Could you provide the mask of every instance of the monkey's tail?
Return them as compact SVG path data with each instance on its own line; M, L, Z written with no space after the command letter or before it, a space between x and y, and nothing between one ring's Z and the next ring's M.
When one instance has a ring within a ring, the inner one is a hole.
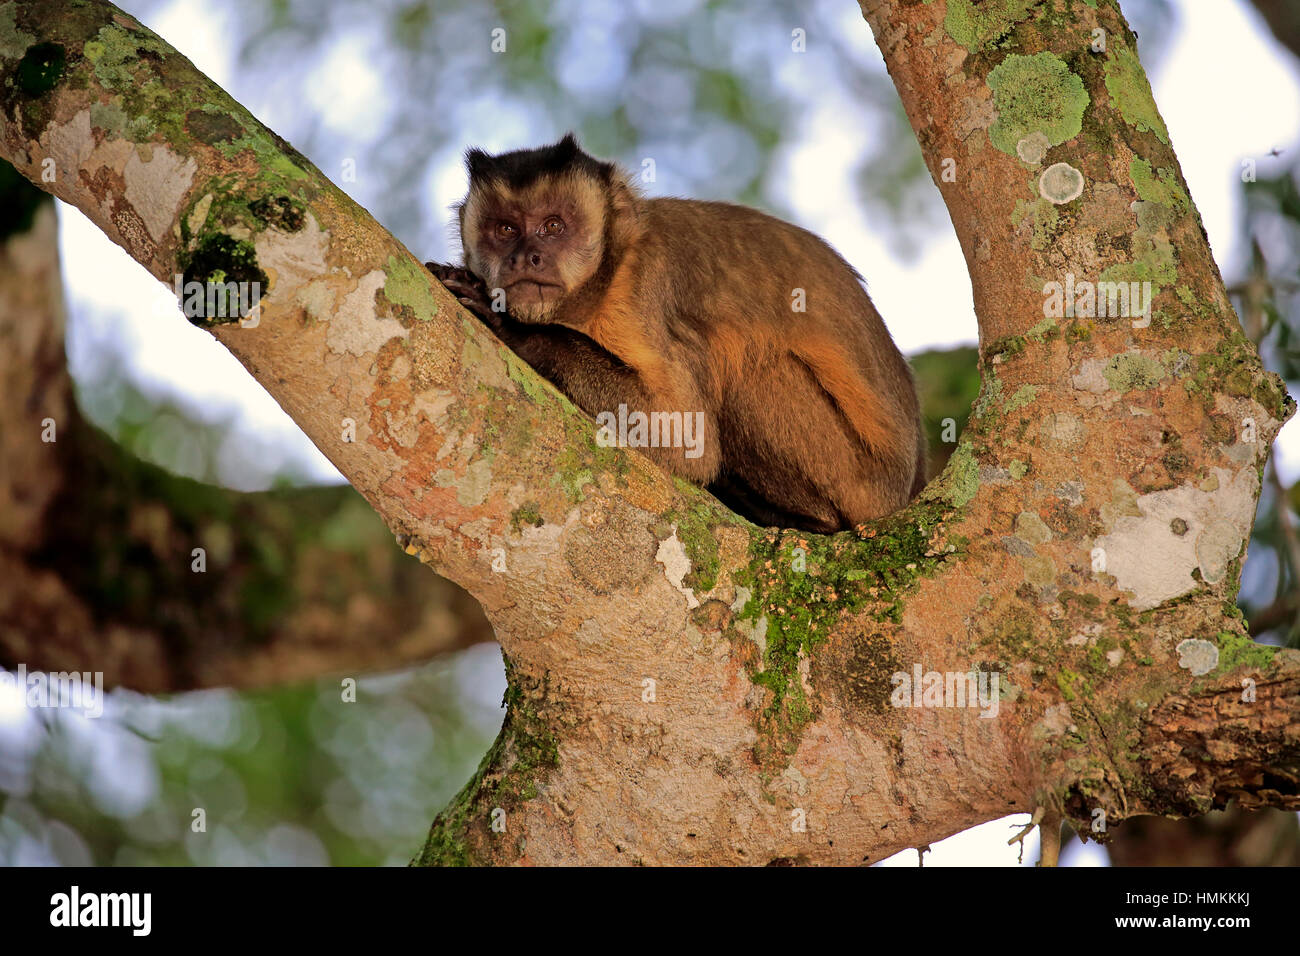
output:
M902 470L911 468L918 457L914 431L909 425L910 418L896 402L872 389L856 366L847 362L842 348L829 341L807 340L797 344L795 356L808 367L818 382L834 401L869 454L886 466ZM924 449L919 454L922 474Z

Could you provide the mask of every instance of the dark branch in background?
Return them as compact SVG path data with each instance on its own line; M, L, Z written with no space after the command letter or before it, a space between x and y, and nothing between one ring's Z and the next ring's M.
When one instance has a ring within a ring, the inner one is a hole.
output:
M1264 19L1275 38L1300 59L1300 8L1291 0L1252 0L1254 6Z
M89 660L105 671L105 683L154 693L220 686L256 687L338 673L349 675L416 664L494 637L480 607L469 595L402 552L381 520L351 486L337 486L242 493L179 477L130 455L83 419L64 427L59 442L63 473L71 477L49 507L43 545L27 554L31 575L48 586L20 591L0 635L0 665L56 671L82 669ZM205 550L206 572L192 571L194 548ZM51 577L63 587L48 588Z
M1203 816L1177 820L1146 816L1126 821L1115 841L1107 847L1112 863L1118 866L1300 866L1300 823L1296 813L1274 809L1246 812L1234 809L1213 811Z

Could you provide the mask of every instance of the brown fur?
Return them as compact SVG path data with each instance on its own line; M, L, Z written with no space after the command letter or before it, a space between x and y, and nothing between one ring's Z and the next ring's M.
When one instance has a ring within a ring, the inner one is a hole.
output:
M892 341L855 271L825 243L807 231L754 210L725 203L639 197L614 166L590 158L568 137L554 146L491 157L470 151L471 186L459 214L467 267L491 289L505 288L509 315L492 314L449 266L439 275L493 325L511 347L592 415L626 404L630 410L704 412L706 449L702 458L688 459L680 448L641 449L666 468L710 487L725 502L754 521L829 533L898 510L924 485L924 446L917 398L909 366ZM792 292L806 292L806 312L792 311ZM503 240L497 231L502 221L516 225L518 233ZM563 235L545 232L551 216L564 221Z

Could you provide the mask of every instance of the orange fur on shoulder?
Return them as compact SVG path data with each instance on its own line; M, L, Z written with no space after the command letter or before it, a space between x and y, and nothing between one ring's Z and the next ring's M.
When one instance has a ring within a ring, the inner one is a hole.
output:
M667 363L662 344L649 335L632 292L637 257L634 251L629 251L593 314L584 332L589 338L637 372L652 394L671 397L676 406L657 410L672 411L691 411L692 396L681 394L680 376L673 374ZM641 409L648 412L656 409Z

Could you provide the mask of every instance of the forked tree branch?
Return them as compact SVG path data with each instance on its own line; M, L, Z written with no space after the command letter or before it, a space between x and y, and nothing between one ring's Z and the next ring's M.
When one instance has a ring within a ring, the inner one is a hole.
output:
M502 734L476 777L435 823L421 862L855 862L875 859L1017 810L1062 814L1085 831L1139 813L1192 813L1236 797L1262 805L1300 807L1298 656L1251 645L1232 604L1268 445L1294 406L1240 333L1122 17L1112 2L990 6L953 0L926 4L870 2L865 10L951 213L971 270L981 334L982 395L946 471L907 510L860 532L824 537L755 529L635 454L597 447L591 423L471 321L380 226L156 36L107 4L11 3L15 25L0 40L3 120L0 151L36 182L48 158L60 173L46 188L84 211L157 277L239 275L266 281L259 326L213 330L420 556L482 601L509 661L508 712ZM1150 316L1097 318L1075 308L1076 282L1152 282ZM983 708L956 705L956 680L903 695L898 682L915 674L979 674ZM1071 312L1045 315L1050 282L1070 284Z

